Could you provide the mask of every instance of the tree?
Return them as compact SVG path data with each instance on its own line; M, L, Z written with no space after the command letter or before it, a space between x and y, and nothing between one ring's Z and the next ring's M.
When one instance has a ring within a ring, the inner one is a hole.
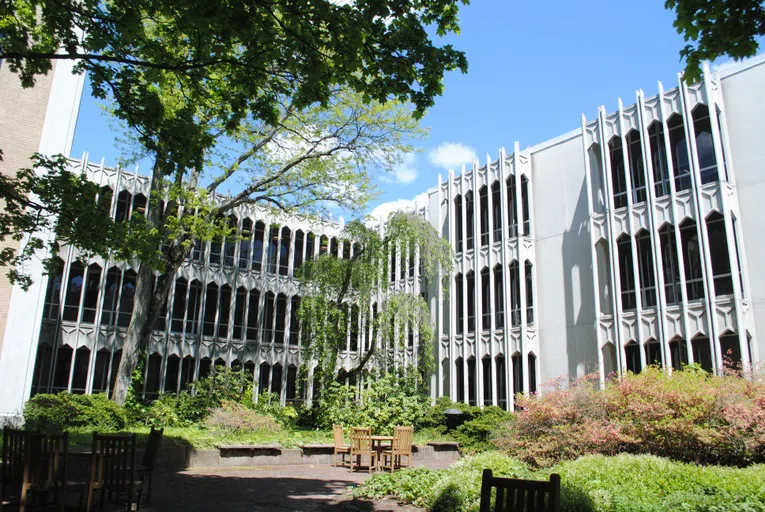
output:
M302 285L299 315L306 340L304 347L306 359L316 364L312 373L323 389L327 389L334 380L354 379L371 370L385 372L397 367L421 383L432 373L434 332L428 307L422 296L402 291L389 291L389 263L407 270L419 259L422 270L423 286L437 281L439 272L444 273L443 284L448 287L448 275L452 267L454 255L451 247L426 220L413 213L398 212L390 216L382 234L358 221L348 223L342 235L343 242L353 245L351 258L343 259L324 251L313 261L306 262L301 269ZM361 356L356 365L348 370L338 367L338 352L345 349L348 334L359 339L362 328L370 341L368 346L360 347ZM419 334L418 349L405 357L411 334Z
M685 77L690 82L699 80L701 75L701 63L705 60L713 61L719 57L726 55L738 60L755 55L759 46L756 38L765 35L765 3L760 0L720 0L716 1L698 0L667 0L664 5L668 9L674 9L677 15L674 25L688 43L679 53L686 61Z

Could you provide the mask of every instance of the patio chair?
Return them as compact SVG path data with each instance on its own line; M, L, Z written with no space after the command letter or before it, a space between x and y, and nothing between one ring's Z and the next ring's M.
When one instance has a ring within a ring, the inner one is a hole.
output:
M39 503L39 498L43 497L43 505L48 505L48 494L53 494L55 507L59 511L63 511L67 501L67 492L72 489L79 489L80 493L79 503L82 504L85 482L72 482L67 480L68 437L66 433L58 435L48 435L37 433L28 433L25 445L25 459L19 507L19 512L25 512L31 505L30 495L35 496Z
M154 467L161 443L164 429L163 428L158 430L152 427L148 439L141 465L137 467L137 474L141 481L145 486L145 504L150 503Z
M137 509L140 509L142 494L142 482L136 479L136 434L126 435L102 435L94 432L93 436L91 470L88 488L86 512L91 512L93 508L95 491L100 491L100 505L102 509L108 492L109 501L113 503L125 503L127 512L131 511L134 495L137 502Z
M390 450L383 450L381 455L383 468L388 468L393 473L397 464L399 468L404 467L402 457L406 455L406 467L411 465L413 434L413 426L403 427L399 426L394 428L394 434Z
M0 511L3 510L3 506L11 504L10 498L15 497L17 502L20 495L24 472L24 464L26 449L27 434L24 430L15 429L5 426L3 430L2 459L0 470Z
M376 468L377 458L377 453L373 448L372 443L371 428L352 427L351 432L350 463L350 470L352 473L354 466L354 457L358 457L357 466L361 466L362 457L365 456L369 458L369 474Z
M333 458L333 465L337 468L337 457L339 453L341 456L341 465L345 465L345 454L350 454L350 445L347 445L344 440L343 426L335 424L333 426L334 449Z
M549 481L539 481L494 477L490 469L483 469L480 507L480 512L534 512L560 512L560 475L551 473ZM491 508L492 489L496 489L495 507Z

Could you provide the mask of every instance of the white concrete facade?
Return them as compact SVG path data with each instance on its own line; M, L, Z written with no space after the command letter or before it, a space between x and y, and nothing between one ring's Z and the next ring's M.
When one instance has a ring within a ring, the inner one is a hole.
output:
M612 372L639 371L652 362L675 368L694 361L711 371L722 371L727 357L746 368L759 362L765 347L756 332L765 328L765 275L755 264L765 258L763 215L765 145L758 139L765 121L765 58L760 57L713 73L707 70L703 82L689 86L682 82L649 98L638 90L634 104L580 119L580 128L522 151L518 142L511 151L441 180L418 211L454 246L457 259L446 290L438 280L423 288L415 258L410 269L392 265L390 287L426 295L437 334L431 394L476 404L512 408L514 393L539 391L543 382L556 377L575 378L596 370L604 381ZM278 391L283 402L310 396L310 378L301 396L296 381L301 358L300 326L292 320L298 289L291 272L301 261L325 248L344 256L340 224L281 217L252 207L233 212L239 231L253 234L248 242L200 246L178 273L167 305L149 348L144 391L147 397L176 390L210 370L211 364L240 365L252 372L260 388ZM37 291L13 297L18 304L7 327L27 331L22 340L6 342L0 363L2 385L1 412L17 412L31 391L66 390L89 393L108 389L130 311L131 266L97 259L80 268L69 248L58 280L38 279ZM112 212L117 218L147 205L148 181L143 177L83 161L74 162L93 180L112 191ZM363 314L352 312L358 319L357 335L351 332L340 364L351 365L369 342ZM26 364L15 366L24 351ZM40 347L35 371L34 347Z

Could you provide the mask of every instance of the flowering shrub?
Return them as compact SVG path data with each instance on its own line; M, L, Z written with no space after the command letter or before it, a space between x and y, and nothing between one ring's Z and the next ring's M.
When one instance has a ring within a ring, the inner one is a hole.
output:
M638 375L631 374L607 384L605 390L598 390L596 376L588 376L566 387L556 383L542 395L519 398L520 411L506 424L506 431L494 441L497 445L536 467L547 467L561 460L570 460L586 454L647 453L689 462L734 465L742 466L765 460L765 382L729 376L716 377L692 368L670 375L657 368L649 368Z
M247 432L270 431L276 431L281 429L280 425L272 417L261 414L236 402L230 401L223 401L220 407L212 410L210 416L206 419L205 424L208 428L215 428L224 431L236 433Z

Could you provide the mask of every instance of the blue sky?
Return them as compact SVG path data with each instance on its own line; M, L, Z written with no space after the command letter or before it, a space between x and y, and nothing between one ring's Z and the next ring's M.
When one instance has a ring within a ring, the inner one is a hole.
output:
M613 111L620 96L627 106L635 101L635 90L641 88L649 95L655 94L659 79L668 89L677 85L677 73L683 67L678 54L684 43L673 27L674 12L664 10L664 0L645 0L635 3L622 0L548 1L474 0L460 11L461 33L446 40L467 54L469 69L466 76L455 71L446 75L444 93L422 121L431 128L429 138L417 144L421 151L408 159L396 178L379 182L382 194L370 207L399 200L409 200L437 184L439 172L446 178L446 169L470 162L474 153L484 163L487 153L496 160L500 146L511 150L516 139L523 148L578 128L581 113L593 118L600 104ZM86 85L72 153L77 158L86 150L95 161L105 157L107 165L114 165L121 153L108 121L97 107Z

